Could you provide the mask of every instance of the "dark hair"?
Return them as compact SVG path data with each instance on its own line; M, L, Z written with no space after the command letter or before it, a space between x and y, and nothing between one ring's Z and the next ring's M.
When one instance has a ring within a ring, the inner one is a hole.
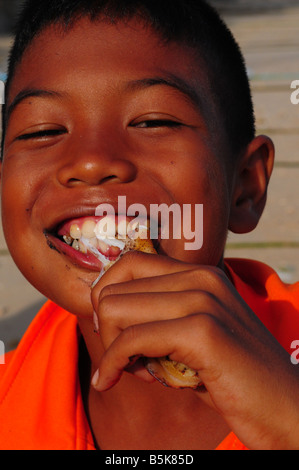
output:
M182 42L198 50L206 66L207 76L211 93L220 115L232 152L239 154L242 149L246 147L255 135L255 125L253 108L250 89L243 56L231 33L214 9L203 0L27 0L23 8L16 26L15 41L10 54L6 90L5 103L7 101L10 85L17 66L20 62L24 53L35 37L47 27L53 24L60 25L66 30L72 26L75 21L83 17L89 17L92 22L101 19L114 23L137 16L156 31L164 40ZM2 150L4 142L6 127L6 110L4 104L2 112Z

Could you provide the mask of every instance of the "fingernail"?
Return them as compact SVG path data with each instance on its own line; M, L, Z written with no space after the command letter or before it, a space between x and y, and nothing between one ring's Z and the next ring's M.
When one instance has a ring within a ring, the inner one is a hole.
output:
M94 388L96 389L97 387L98 382L99 378L99 370L97 370L93 376L91 383Z
M99 336L99 324L97 315L95 311L93 313L94 332L97 333Z

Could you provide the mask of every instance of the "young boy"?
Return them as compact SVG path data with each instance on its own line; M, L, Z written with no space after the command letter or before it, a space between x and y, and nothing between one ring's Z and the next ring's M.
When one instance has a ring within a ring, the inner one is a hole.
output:
M8 246L18 267L32 284L50 299L35 319L15 352L0 369L0 448L13 449L299 449L299 370L290 360L291 344L299 336L299 285L284 285L270 267L244 260L223 260L228 229L240 234L254 229L263 211L274 155L273 144L266 136L255 136L251 97L242 56L229 31L211 8L199 0L120 1L28 0L20 19L10 60L3 120L3 154L1 176L3 226ZM129 251L96 282L103 264L82 246L71 230L83 230L84 223L100 222L94 215L99 204L109 204L117 213L119 196L126 197L127 207L138 202L150 213L152 205L203 206L203 247L185 250L185 237L154 240L157 255ZM166 356L198 372L203 385L198 390L164 387L147 372L142 359ZM79 245L73 248L73 238Z

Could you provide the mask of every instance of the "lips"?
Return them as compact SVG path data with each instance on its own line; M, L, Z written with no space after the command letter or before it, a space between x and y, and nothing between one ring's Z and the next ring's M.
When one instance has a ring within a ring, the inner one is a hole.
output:
M146 224L143 226L126 217L99 217L89 216L64 221L55 229L50 232L45 232L48 244L52 248L68 257L74 264L80 267L95 271L99 271L110 262L116 260L120 255L125 246L125 241L128 236L132 238L135 234L142 235L142 230L147 230Z

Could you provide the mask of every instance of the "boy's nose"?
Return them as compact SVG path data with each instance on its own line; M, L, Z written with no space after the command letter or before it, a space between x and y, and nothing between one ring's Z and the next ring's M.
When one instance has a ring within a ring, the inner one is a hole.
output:
M137 172L136 166L125 156L113 154L104 151L83 149L77 148L63 163L59 169L57 174L57 178L61 185L70 187L82 184L90 186L99 185L107 183L128 183L136 178Z

